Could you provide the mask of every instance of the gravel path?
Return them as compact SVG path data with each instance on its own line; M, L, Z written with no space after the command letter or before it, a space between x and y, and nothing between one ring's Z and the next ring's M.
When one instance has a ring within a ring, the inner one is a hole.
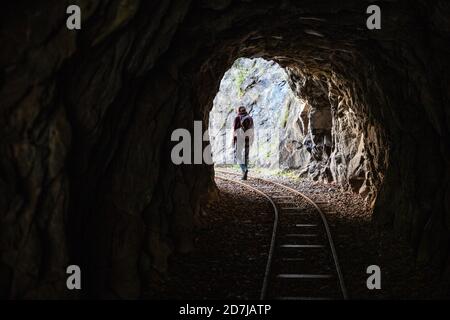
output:
M170 262L170 269L167 277L158 283L159 289L149 298L170 299L259 299L268 253L273 220L273 210L268 200L258 194L238 185L218 179L215 179L220 192L218 200L210 204L206 210L208 214L201 218L200 225L196 231L195 252L183 255L173 255Z
M362 198L358 195L350 192L344 192L336 185L277 176L261 176L260 177L282 183L300 191L316 202L329 202L318 206L324 211L332 233L350 299L421 299L448 298L445 293L445 289L433 270L424 270L416 265L414 254L405 240L397 236L389 229L381 229L372 222L372 211ZM378 265L381 269L381 290L368 290L366 284L367 276L366 270L369 265Z
M220 192L219 199L210 204L201 220L196 232L195 251L188 254L177 254L172 256L168 274L155 283L157 288L149 298L164 299L258 299L260 293L270 240L273 220L272 208L267 200L260 195L236 184L219 179L215 179ZM438 280L431 276L434 272L425 273L416 266L413 254L404 240L397 237L389 230L380 230L371 220L371 211L362 198L349 192L342 192L338 186L277 176L261 176L297 189L315 201L320 202L330 226L350 299L386 299L445 298L444 290ZM381 290L368 290L366 284L367 277L366 268L373 264L380 266L382 274Z

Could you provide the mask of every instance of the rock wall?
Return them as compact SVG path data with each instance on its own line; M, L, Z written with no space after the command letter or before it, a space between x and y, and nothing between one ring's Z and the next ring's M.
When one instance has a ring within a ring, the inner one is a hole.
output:
M374 219L409 239L421 262L437 265L449 275L450 212L449 129L450 125L449 96L450 7L447 1L390 1L381 3L383 15L382 30L370 31L365 28L367 2L353 0L342 2L327 0L302 2L173 0L161 2L130 0L110 0L98 2L76 0L27 3L21 1L5 3L1 13L0 94L0 296L12 298L65 296L66 267L69 263L80 264L84 275L82 296L95 297L135 298L150 287L149 276L156 270L164 270L169 253L191 249L193 228L204 203L214 195L211 166L174 166L170 160L172 129L183 127L192 130L194 120L201 120L207 128L208 114L223 75L238 57L260 57L273 60L292 71L292 84L302 86L300 75L327 86L333 120L332 130L335 160L330 166L334 179L363 193L376 192ZM69 32L65 27L65 10L68 4L79 4L83 13L82 30Z
M388 144L384 136L384 130L381 125L370 124L367 115L355 113L358 107L362 108L365 106L357 106L353 101L357 97L339 88L343 85L336 79L316 79L311 75L292 69L290 83L296 93L304 102L304 107L298 115L294 115L289 127L300 129L296 136L304 139L298 148L297 153L303 155L304 161L300 163L300 176L327 182L336 182L344 189L359 193L373 204L376 198L377 192L383 181L384 174L388 165L388 153L386 149ZM306 151L309 157L305 157Z
M245 106L247 110L254 120L255 136L250 152L249 158L250 164L259 167L279 168L285 164L279 161L283 154L279 151L284 149L285 145L295 138L287 133L289 117L298 111L301 103L290 88L288 75L277 63L259 58L255 59L240 58L235 61L231 69L226 72L220 84L220 88L214 99L214 103L209 116L209 127L214 164L230 164L234 163L233 147L231 145L233 121L236 115L236 111L239 106Z
M298 73L293 69L288 71L291 73L290 85L294 89L296 94L303 102L299 111L290 116L289 125L289 131L297 132L297 134L293 133L295 149L288 149L287 156L291 158L296 157L304 161L297 161L289 168L298 168L302 177L329 182L333 180L330 170L331 153L333 148L332 141L332 133L333 119L331 111L331 106L328 96L327 85L304 74Z
M357 122L352 116L352 112L341 110L332 114L332 102L329 96L329 83L322 81L315 81L311 76L299 75L297 79L289 77L287 73L295 73L295 71L285 70L274 62L259 58L255 59L239 58L225 74L221 81L219 91L215 97L209 120L209 127L214 164L234 164L233 148L230 143L232 135L232 125L238 106L245 106L255 122L255 140L250 153L250 163L258 167L297 169L301 176L315 180L338 182L344 189L348 189L368 195L368 200L373 200L382 178L377 179L378 185L374 186L369 182L369 176L374 169L364 160L369 158L364 155L364 147L372 141L371 137L365 140L362 128L348 124Z

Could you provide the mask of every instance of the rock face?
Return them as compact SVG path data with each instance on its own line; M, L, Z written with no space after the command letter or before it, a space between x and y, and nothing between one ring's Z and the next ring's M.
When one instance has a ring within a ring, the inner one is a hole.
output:
M26 3L18 1L5 4L1 13L0 96L0 296L12 298L65 296L66 265L79 264L83 271L83 295L90 297L136 298L149 284L151 270L164 270L169 253L191 250L193 228L205 202L214 195L213 169L208 165L176 166L170 160L171 132L178 127L193 130L193 120L201 120L205 126L223 75L238 57L260 57L274 61L288 69L290 85L298 95L303 91L307 101L299 110L300 118L287 119L299 123L293 130L312 131L311 162L321 178L334 180L373 199L375 221L408 238L420 262L441 267L444 282L450 275L449 247L450 239L450 144L450 93L449 69L450 9L449 1L397 0L382 3L382 30L368 30L365 25L367 3L355 0L341 2L329 0L296 2L282 1L231 1L171 0L167 1L109 0L98 2L75 0L82 10L82 30L70 31L65 28L66 1ZM330 105L332 154L328 157L329 116L326 104ZM302 162L301 154L285 158L293 164Z
M377 169L371 167L369 151L364 148L364 132L362 127L355 125L357 121L353 113L340 107L341 111L336 113L337 108L329 92L332 84L325 81L317 81L307 76L292 79L276 63L258 59L249 59L241 58L236 61L230 70L226 72L222 80L211 111L209 125L213 155L216 164L233 164L232 148L229 143L232 135L231 128L237 107L241 105L245 106L255 121L256 142L251 149L250 162L256 166L279 168L298 169L300 176L316 180L338 182L342 187L359 193L366 197L368 201L373 201L376 195L377 186L382 180L382 175L377 176L375 182L370 174ZM376 142L379 148L381 143L375 135L368 140ZM288 66L287 72L292 72ZM291 88L295 90L295 97Z
M286 71L276 63L259 58L255 59L239 58L225 74L221 81L219 91L214 99L209 121L209 128L214 164L234 164L233 149L230 143L232 135L232 125L238 106L245 106L255 123L255 142L252 146L250 154L250 164L261 167L298 169L300 176L322 181L339 183L343 188L362 194L371 203L375 198L378 186L382 180L382 171L375 179L372 174L378 170L372 167L370 161L370 151L365 147L366 140L377 144L379 149L382 143L375 135L365 139L363 127L356 125L359 121L351 110L345 110L343 106L336 105L334 99L340 99L329 94L333 87L331 82L314 79L308 75L290 76L296 72L288 67Z
M240 58L236 60L231 69L226 72L220 84L220 88L214 100L213 108L210 113L209 129L210 133L213 159L216 164L229 164L234 163L233 149L230 142L232 138L232 128L237 108L244 105L254 120L255 138L250 151L249 160L252 165L261 167L280 168L280 151L291 137L285 133L287 129L287 122L290 115L300 109L300 101L294 94L289 85L289 78L287 74L277 63L259 58L255 59Z
M297 114L290 115L289 128L288 132L292 130L301 134L292 134L297 151L291 150L287 154L289 158L296 154L300 154L300 159L306 160L295 165L293 167L299 167L301 176L310 178L314 180L323 180L329 182L333 180L330 170L331 153L334 148L332 141L332 133L333 119L331 111L331 104L328 98L328 88L326 83L318 82L304 75L301 79L297 78L290 81L292 87L296 89L296 93L303 101L302 107Z
M388 156L382 148L387 142L383 140L383 130L372 126L368 128L360 124L363 120L358 118L355 112L345 104L345 96L341 93L336 93L335 85L330 79L324 80L319 80L307 75L303 75L303 80L294 77L291 84L295 89L298 96L305 100L298 116L294 114L288 126L301 134L292 134L293 137L301 137L303 141L298 148L300 153L306 161L300 162L301 167L301 176L317 180L329 182L335 181L345 189L359 193L371 203L375 200L379 186L382 182L387 163L387 159L377 159L376 164L370 160L383 154ZM305 149L310 157L305 157ZM286 154L292 156L292 152Z

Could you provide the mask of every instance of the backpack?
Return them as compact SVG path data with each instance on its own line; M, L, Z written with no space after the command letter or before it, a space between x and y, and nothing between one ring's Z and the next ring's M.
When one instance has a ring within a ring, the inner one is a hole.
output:
M253 129L253 121L250 115L249 116L248 114L241 118L242 117L239 117L240 125L244 132L245 132L250 129Z
M241 119L241 117L239 117L240 127L238 131L238 132L241 131L243 135L245 135L247 138L245 140L252 144L254 139L254 127L253 120L251 116L247 114ZM249 130L250 130L250 132L246 132ZM247 139L248 137L248 141Z

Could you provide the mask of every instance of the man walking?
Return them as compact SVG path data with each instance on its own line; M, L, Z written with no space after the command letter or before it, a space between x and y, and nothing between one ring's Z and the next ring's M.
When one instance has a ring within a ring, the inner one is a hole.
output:
M241 169L243 174L242 180L247 180L248 170L248 164L249 152L250 146L253 141L254 133L254 126L252 117L248 114L244 106L240 106L238 109L238 113L234 120L233 129L233 142L235 154L235 158Z

